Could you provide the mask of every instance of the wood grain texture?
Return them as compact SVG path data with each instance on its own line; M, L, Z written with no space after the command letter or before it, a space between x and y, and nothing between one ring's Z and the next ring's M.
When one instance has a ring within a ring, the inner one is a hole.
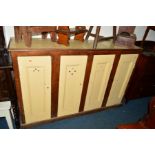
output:
M51 117L55 117L57 116L58 106L58 98L59 86L59 82L60 66L60 56L53 56L52 59L53 57L52 66L52 103L51 108L52 106L51 111Z
M78 33L76 34L75 32L75 35L74 40L78 40L83 42L84 40L84 38L86 31L84 32ZM84 26L76 26L75 29L75 31L77 31L80 30L78 31L82 30L86 30L86 27Z
M58 32L59 30L58 34L58 38L57 43L60 44L64 44L66 46L70 45L69 44L70 37L69 32L70 30L69 31L69 26L58 26ZM61 32L61 31L65 31L69 33L66 33L66 34Z

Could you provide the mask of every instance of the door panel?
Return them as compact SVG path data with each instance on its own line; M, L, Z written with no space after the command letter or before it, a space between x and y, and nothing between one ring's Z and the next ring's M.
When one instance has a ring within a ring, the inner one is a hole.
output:
M49 56L29 56L25 57L18 57L18 61L20 78L22 94L24 111L25 115L26 123L30 123L48 119L52 118L51 117L51 57Z
M89 110L99 108L102 106L102 103L107 85L111 71L114 60L115 55L95 55L94 58L92 66L88 88L86 99L85 106L84 110Z
M60 116L72 114L77 113L79 110L79 108L81 97L85 72L87 60L87 56L61 56L60 69L59 91L58 112L58 116Z
M134 67L138 56L138 54L125 54L127 55L122 55L119 62L117 69L112 86L108 99L106 106L111 106L116 104L120 104L123 97L128 83Z

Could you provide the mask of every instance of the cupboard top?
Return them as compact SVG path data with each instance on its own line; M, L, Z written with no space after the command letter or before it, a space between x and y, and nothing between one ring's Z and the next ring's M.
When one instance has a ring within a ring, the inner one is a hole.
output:
M49 39L44 39L34 38L32 39L32 43L31 47L29 47L25 46L24 41L21 41L18 43L15 42L15 38L11 38L8 49L10 50L8 51L13 51L18 50L22 51L23 50L55 50L53 49L68 50L72 49L75 50L94 50L93 47L93 40L90 40L82 42L74 40L70 40L70 44L71 45L67 46L53 42ZM109 49L112 50L130 50L130 48L121 46L116 46L114 45L112 40L107 40L109 41L103 41L98 43L97 48L95 50ZM131 50L140 50L142 49L136 46Z

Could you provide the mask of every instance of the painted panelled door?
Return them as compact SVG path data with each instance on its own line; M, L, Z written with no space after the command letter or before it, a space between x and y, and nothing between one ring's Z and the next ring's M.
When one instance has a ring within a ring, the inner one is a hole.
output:
M117 69L112 86L108 99L106 106L110 106L120 104L124 95L125 91L131 75L137 59L138 55L139 54L127 54L125 55L121 55L121 56Z
M20 78L21 87L22 93L23 105L26 123L30 123L48 119L52 118L51 117L51 60L52 60L50 56L27 56L25 57L18 57L18 62Z
M95 55L93 61L91 73L89 83L88 88L85 105L84 110L90 110L94 109L99 108L102 106L102 102L105 94L105 91L107 87L107 85L111 71L113 64L115 55Z
M61 56L60 69L59 89L59 93L58 110L58 116L62 116L71 114L78 113L80 104L81 96L83 85L87 60L87 56Z

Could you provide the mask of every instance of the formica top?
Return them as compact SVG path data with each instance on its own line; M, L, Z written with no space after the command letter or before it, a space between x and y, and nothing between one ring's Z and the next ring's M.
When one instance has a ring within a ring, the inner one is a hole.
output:
M138 48L139 50L142 48L135 46L131 48L123 46L118 46L114 45L113 41L111 40L106 41L102 41L98 42L97 48L95 49L93 49L93 40L84 41L84 42L79 41L75 40L71 40L68 42L70 42L69 46L66 46L62 44L58 44L57 42L53 42L49 39L47 39L33 38L32 41L31 47L27 47L24 42L23 40L17 43L16 41L15 43L15 38L11 38L10 41L8 48L9 51L22 50L52 50L56 49L65 50L72 50L70 49L77 50L75 49L84 50L99 50L106 49L110 50L121 49L121 50L126 49L133 49L137 50Z

